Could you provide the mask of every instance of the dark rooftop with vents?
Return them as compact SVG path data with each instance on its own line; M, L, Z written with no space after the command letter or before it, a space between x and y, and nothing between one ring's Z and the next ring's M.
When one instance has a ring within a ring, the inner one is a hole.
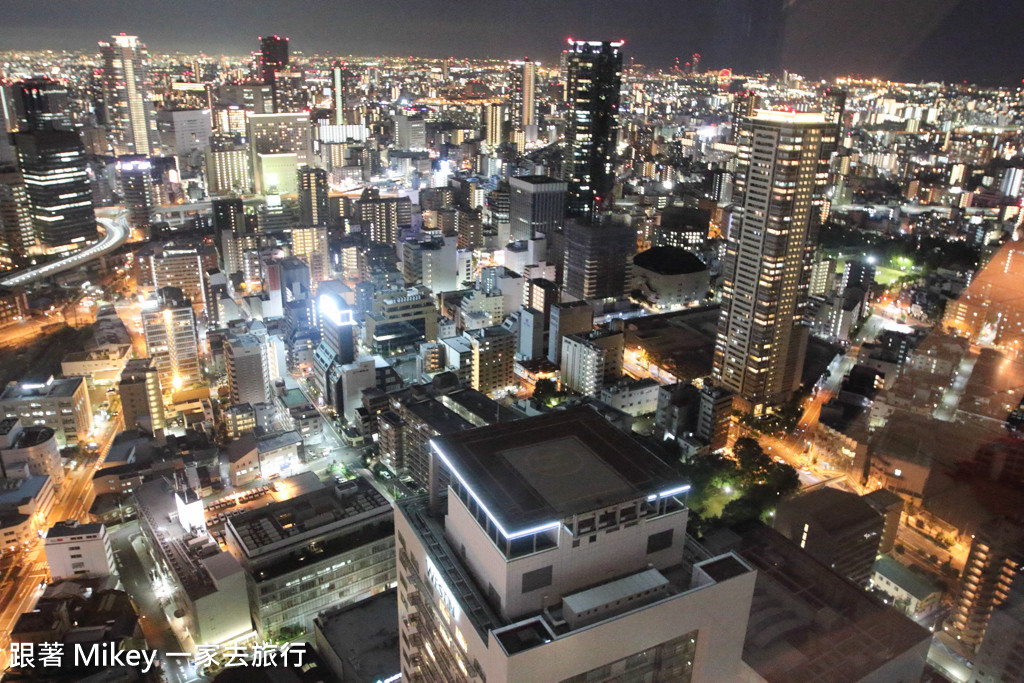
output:
M708 268L696 255L682 248L670 246L659 246L634 255L633 262L635 266L664 275L673 275L690 274L704 271Z

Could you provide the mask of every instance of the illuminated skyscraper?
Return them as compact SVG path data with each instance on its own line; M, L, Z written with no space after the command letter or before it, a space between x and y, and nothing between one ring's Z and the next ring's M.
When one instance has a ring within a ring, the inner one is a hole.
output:
M162 395L157 368L149 358L136 358L128 361L121 375L118 390L124 416L125 429L133 429L138 425L151 432L156 429L162 429L166 425L162 399Z
M486 143L490 151L493 152L499 148L504 141L503 129L505 108L499 104L490 104L485 106L485 115Z
M298 191L300 214L300 223L304 226L320 226L330 223L329 210L327 170L306 166L298 169Z
M332 79L333 117L332 122L336 125L345 125L344 104L345 78L347 72L341 67L334 67L332 70Z
M314 291L317 284L330 278L330 271L327 232L327 227L314 225L307 227L297 227L292 229L292 254L305 262L309 268L310 279Z
M148 72L149 58L145 47L136 36L120 35L112 37L112 42L99 42L103 63L100 79L105 113L105 120L109 128L113 150L116 155L135 154L148 155L157 151L153 149L157 144L155 120L152 105L152 85Z
M230 335L225 341L223 346L228 386L230 390L230 399L233 404L248 403L252 405L268 401L272 396L272 383L270 379L266 346L254 334Z
M727 240L721 315L715 351L715 374L721 385L737 394L755 414L788 399L799 384L806 344L806 329L800 322L807 293L820 216L819 208L827 181L829 156L835 144L836 128L819 113L789 113L758 110L741 127L736 185L736 208Z
M19 164L23 174L36 238L43 249L48 253L72 251L98 237L86 153L78 133L72 131L42 130L15 133L14 138Z
M261 51L259 57L259 74L264 83L273 86L275 82L275 77L277 72L286 70L289 63L289 39L274 35L260 38Z
M251 193L253 185L253 179L249 146L235 141L232 136L213 136L204 151L206 176L210 194L214 195L232 192Z
M511 238L515 240L531 240L537 233L547 236L561 229L564 222L567 184L563 181L539 175L531 175L510 178L510 204L509 217Z
M525 130L527 126L535 126L537 122L536 95L536 75L537 65L527 58L522 61L510 61L510 82L509 95L511 106L510 117L513 130Z
M62 83L45 78L33 78L16 83L11 86L15 117L14 123L17 130L23 131L46 130L73 130L67 87Z
M29 198L24 178L21 173L15 170L0 170L0 269L10 268L19 257L25 257L36 245L36 237L33 225Z
M179 289L167 287L157 291L158 298L153 307L142 310L142 322L148 357L152 359L158 370L160 385L165 392L177 391L184 387L188 388L202 380L200 369L196 323L191 301Z
M252 164L257 192L266 192L276 187L278 193L292 193L297 191L297 169L312 163L312 141L309 115L304 113L283 113L279 114L251 114L247 116Z
M141 230L149 230L151 219L151 210L157 202L152 174L152 164L148 158L143 156L132 156L119 159L117 166L125 205L128 212L128 223L131 228Z
M623 42L577 41L570 39L567 60L567 86L566 155L563 175L569 183L569 215L588 217L598 212L610 209L614 184L614 158L617 139L618 115L623 57L621 49Z

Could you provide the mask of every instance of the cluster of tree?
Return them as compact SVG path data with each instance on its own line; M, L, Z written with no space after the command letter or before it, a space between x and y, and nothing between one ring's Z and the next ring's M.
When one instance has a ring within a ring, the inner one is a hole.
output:
M910 234L881 234L836 221L827 221L819 230L819 243L821 247L830 250L843 250L858 249L870 252L882 263L887 263L897 257L906 257L929 272L939 267L966 268L976 268L979 257L978 248L966 242L948 240L943 237L930 235L924 230Z
M788 464L775 462L761 447L755 439L745 437L737 440L733 448L734 460L718 453L696 458L679 466L692 487L687 498L691 508L698 515L695 526L698 532L720 525L727 526L750 520L763 518L782 499L796 492L801 484L796 470ZM719 517L709 515L707 505L711 498L729 489L739 492L738 496L725 504Z
M535 385L532 397L539 403L550 406L558 402L568 394L564 391L560 391L555 381L550 379L539 379Z

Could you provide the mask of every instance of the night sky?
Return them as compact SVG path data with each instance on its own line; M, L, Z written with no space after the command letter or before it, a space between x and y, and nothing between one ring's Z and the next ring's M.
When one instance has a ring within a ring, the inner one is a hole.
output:
M1024 23L1024 2L1009 0L509 0L497 2L458 0L338 0L334 2L269 0L0 0L0 49L89 48L114 32L138 34L152 51L203 51L209 54L242 54L255 50L258 35L274 33L290 36L293 50L333 54L447 56L555 59L567 37L594 39L625 38L627 56L651 67L670 67L677 56L684 63L694 51L702 53L704 66L742 70L782 67L815 78L855 73L904 80L968 81L989 84L1019 84L1024 76L1024 43L1018 35Z

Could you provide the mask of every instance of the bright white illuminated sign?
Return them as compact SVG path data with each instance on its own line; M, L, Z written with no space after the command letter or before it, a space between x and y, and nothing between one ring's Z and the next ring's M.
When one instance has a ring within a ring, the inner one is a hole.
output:
M453 619L457 619L460 612L458 605L452 592L442 578L440 573L429 557L426 557L426 568L427 578L437 591L440 596L441 602Z
M336 326L348 326L354 324L351 310L342 308L337 300L334 296L327 294L321 294L318 300L319 312Z

